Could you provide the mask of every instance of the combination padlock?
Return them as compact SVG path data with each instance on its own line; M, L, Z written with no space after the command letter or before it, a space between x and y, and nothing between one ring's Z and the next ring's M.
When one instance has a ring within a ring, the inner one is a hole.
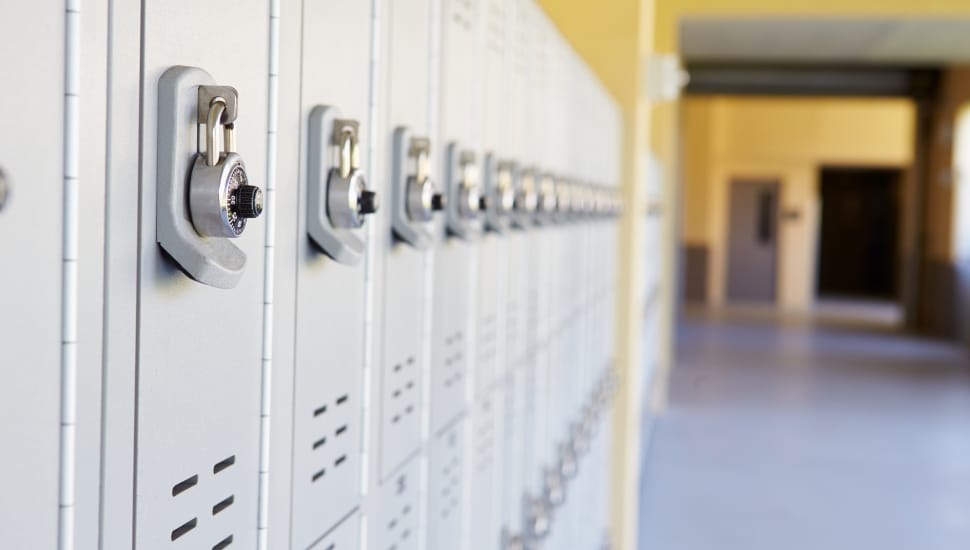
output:
M260 188L250 184L243 159L235 152L235 132L234 123L237 100L234 89L226 87L199 86L199 108L200 124L204 116L206 151L198 153L191 172L189 188L189 200L190 214L194 228L201 236L231 238L239 237L245 229L248 220L259 216L263 209L263 196Z
M478 216L479 212L487 206L487 200L483 202L484 197L482 196L477 175L477 166L474 159L474 155L470 153L462 153L459 163L460 179L458 183L458 211L459 217L467 220L474 219Z
M531 215L536 211L538 200L535 178L531 170L521 172L519 180L519 184L514 196L513 208L517 213L525 215Z
M540 215L549 216L555 213L557 206L556 183L552 176L547 174L541 177L538 190L537 211Z
M422 223L430 221L434 212L443 210L446 203L444 195L436 190L434 183L430 176L430 141L425 138L412 138L408 155L413 161L415 165L413 173L407 177L405 209L408 217L411 221Z
M338 119L334 121L332 143L338 147L338 161L328 174L327 193L327 213L334 227L342 229L356 229L362 227L366 216L377 212L379 205L376 193L367 189L366 179L359 166L360 162L358 131L358 122L353 120Z

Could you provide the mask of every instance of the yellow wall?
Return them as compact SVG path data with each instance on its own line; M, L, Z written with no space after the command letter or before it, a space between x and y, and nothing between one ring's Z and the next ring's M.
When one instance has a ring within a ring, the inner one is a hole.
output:
M890 166L908 168L912 161L915 117L915 106L911 101L899 99L690 97L683 101L684 216L683 237L685 243L706 246L710 252L708 294L713 305L723 305L727 262L726 248L729 231L729 182L733 179L747 177L778 179L781 183L781 210L800 213L798 219L780 221L778 268L779 304L787 310L807 311L813 303L819 212L817 173L821 165Z

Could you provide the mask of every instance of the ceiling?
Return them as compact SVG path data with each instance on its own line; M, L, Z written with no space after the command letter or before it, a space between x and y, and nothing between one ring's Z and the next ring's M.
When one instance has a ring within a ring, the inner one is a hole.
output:
M680 31L682 57L688 62L756 62L853 63L894 64L911 66L953 64L970 61L970 18L907 18L865 19L785 18L730 18L696 17L683 20Z

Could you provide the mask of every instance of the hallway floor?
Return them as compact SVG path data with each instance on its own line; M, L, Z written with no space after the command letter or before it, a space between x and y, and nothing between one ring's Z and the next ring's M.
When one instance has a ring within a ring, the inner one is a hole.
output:
M680 326L677 364L672 373L669 410L655 420L642 483L640 537L642 550L965 550L970 547L970 367L964 353L952 346L881 332L851 331L799 325L774 325L765 321L725 322L693 318Z

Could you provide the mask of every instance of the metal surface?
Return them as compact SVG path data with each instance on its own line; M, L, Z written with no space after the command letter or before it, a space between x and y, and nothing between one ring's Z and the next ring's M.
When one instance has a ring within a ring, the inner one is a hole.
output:
M195 234L185 212L185 184L191 161L198 150L198 86L216 83L205 71L186 67L169 68L177 61L212 70L219 79L232 83L246 100L246 131L238 133L236 145L253 174L265 173L268 161L265 147L268 100L266 5L257 1L197 3L179 0L162 5L146 4L142 7L142 79L142 106L141 194L137 336L137 427L133 546L148 548L178 545L212 548L231 540L232 547L252 548L256 546L262 339L262 293L264 281L262 269L236 269L231 290L195 284L156 245L156 234L167 252L173 225ZM263 265L263 233L249 231L240 238L199 240L203 251L224 243L258 266ZM212 21L223 21L230 13L234 32L212 39ZM212 254L205 255L203 265L212 266Z

